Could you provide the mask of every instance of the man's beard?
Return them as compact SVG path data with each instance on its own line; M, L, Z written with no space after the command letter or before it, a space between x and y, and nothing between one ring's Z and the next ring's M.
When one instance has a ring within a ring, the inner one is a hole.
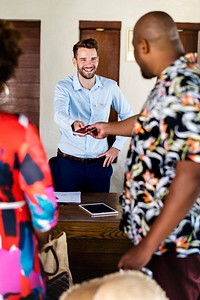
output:
M95 68L90 72L83 71L83 70L78 68L78 71L81 76L86 79L92 79L95 75L96 69Z
M157 75L155 75L147 70L145 70L140 67L142 77L145 79L151 79L155 77Z
M142 72L141 73L143 78L146 79L151 79L152 77L153 76L148 76L146 73Z
M145 71L141 69L141 74L144 79L153 79L151 78L155 77L155 75L148 73L150 72L145 72Z

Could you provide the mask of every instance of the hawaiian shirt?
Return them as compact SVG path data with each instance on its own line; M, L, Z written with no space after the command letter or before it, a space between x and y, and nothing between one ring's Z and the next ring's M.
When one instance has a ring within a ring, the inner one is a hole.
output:
M122 210L122 218L120 226L128 235L136 246L148 232L151 225L160 212L165 198L169 191L169 187L176 174L176 162L182 160L189 160L200 164L200 67L196 62L196 56L191 53L178 59L171 65L165 69L159 77L142 110L135 125L131 143L128 151L125 175L124 193L121 198ZM200 195L186 216L169 236L164 240L155 253L159 255L167 251L171 246L175 244L178 257L184 257L190 254L196 253L200 253Z

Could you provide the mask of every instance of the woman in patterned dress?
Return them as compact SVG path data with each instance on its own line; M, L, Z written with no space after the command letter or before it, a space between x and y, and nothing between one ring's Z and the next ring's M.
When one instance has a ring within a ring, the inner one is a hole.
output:
M34 300L39 300L44 299L45 291L45 278L38 255L39 248L46 240L50 230L56 225L58 217L58 212L49 167L44 149L41 143L38 132L31 122L23 115L8 114L2 112L0 115L0 299L15 300L21 299ZM0 20L0 101L3 100L3 93L7 91L6 81L14 74L14 70L17 65L19 56L21 52L18 44L19 40L19 33L14 29L10 23Z

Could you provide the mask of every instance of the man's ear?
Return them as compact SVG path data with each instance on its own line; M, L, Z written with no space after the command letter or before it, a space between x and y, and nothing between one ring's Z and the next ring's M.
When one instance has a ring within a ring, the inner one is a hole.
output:
M75 58L73 56L72 61L73 65L76 67L77 66L77 62Z
M140 39L139 43L140 51L144 54L148 54L150 50L150 46L148 41L145 39Z

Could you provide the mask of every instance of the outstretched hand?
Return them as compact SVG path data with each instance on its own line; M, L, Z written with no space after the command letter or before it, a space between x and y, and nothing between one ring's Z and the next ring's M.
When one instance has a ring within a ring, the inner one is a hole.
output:
M109 134L107 133L107 129L108 123L106 122L97 122L88 126L88 134L89 134L93 137L97 139L102 139L108 136ZM94 129L95 127L95 131Z
M103 122L97 122L92 124L88 126L88 130L90 130L95 128L97 129L92 132L90 132L90 135L94 137L94 138L101 139L106 137L110 135L119 136L124 136L131 137L136 125L138 117L138 114L128 118L121 121Z

